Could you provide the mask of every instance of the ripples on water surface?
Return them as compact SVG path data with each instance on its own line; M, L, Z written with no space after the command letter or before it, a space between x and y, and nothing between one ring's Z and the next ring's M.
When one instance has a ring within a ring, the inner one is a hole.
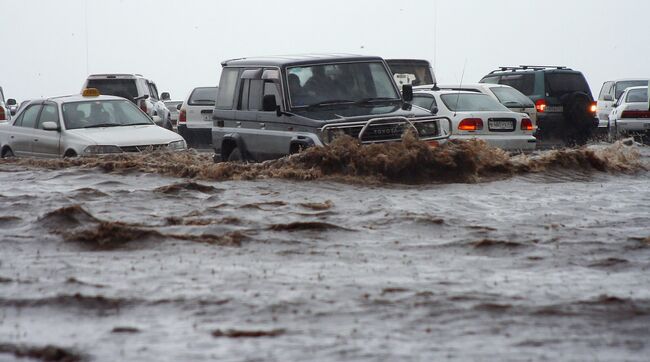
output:
M408 144L358 148L347 143L260 165L213 165L204 154L154 154L65 161L0 160L0 359L21 356L100 360L201 360L244 361L291 360L607 360L644 361L650 353L650 197L647 148L595 145L586 150L545 151L536 155L512 157L480 144L464 144L433 151Z

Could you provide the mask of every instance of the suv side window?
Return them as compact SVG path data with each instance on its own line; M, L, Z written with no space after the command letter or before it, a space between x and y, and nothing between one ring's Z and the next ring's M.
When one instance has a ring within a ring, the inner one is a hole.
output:
M53 122L59 125L58 107L52 103L44 105L39 118L36 128L43 129L42 124L45 122Z
M278 104L281 102L280 93L276 84L272 81L264 81L263 90L263 96L270 95L274 95ZM262 108L260 104L260 109Z
M20 119L18 119L14 125L27 128L34 128L36 124L37 119L42 106L39 104L35 104L37 105L32 105L27 108L21 115Z
M159 99L158 94L157 88L155 84L150 82L147 82L149 89L151 98L157 101Z
M248 101L248 110L262 110L262 96L263 80L255 80L251 80L250 85L250 89Z
M229 110L233 109L233 105L235 98L235 93L237 85L239 78L239 68L224 68L222 72L217 100L215 108L225 110Z

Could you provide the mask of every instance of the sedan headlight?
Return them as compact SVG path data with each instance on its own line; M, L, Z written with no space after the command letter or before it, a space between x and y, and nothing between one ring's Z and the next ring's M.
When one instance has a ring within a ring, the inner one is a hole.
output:
M122 151L118 146L112 145L91 145L93 146L89 146L84 150L84 154L88 155L109 154L118 153L122 153Z
M186 143L184 140L178 140L180 141L175 141L168 144L168 148L171 150L184 150L187 148Z
M439 135L439 131L438 124L436 121L430 121L428 122L424 122L416 123L414 124L418 132L418 134L420 138L424 138L435 137Z

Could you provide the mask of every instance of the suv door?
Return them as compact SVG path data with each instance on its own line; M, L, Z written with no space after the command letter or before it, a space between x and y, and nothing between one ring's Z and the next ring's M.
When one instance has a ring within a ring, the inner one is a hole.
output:
M21 114L12 127L10 139L11 148L16 156L32 156L32 150L35 134L35 128L38 117L42 107L42 103L36 103L28 106Z
M254 159L260 161L265 158L263 156L265 146L259 143L264 141L264 126L258 122L258 113L261 108L261 100L263 81L261 80L262 72L262 68L254 68L252 69L246 69L241 73L239 83L239 91L237 96L235 117L237 127L241 129L241 133L248 155Z
M261 103L265 96L274 95L278 106L282 107L283 104L279 82L271 79L264 79L262 85L262 93L260 98L260 102L258 116L258 121L262 130L264 130L264 136L259 143L260 147L263 147L263 152L260 152L261 156L261 160L276 159L284 156L290 154L291 143L294 132L290 131L290 124L288 124L286 115L278 116L276 110L272 110L264 111L263 107ZM279 76L278 70L265 70L265 72L277 72Z
M51 158L60 156L60 140L61 136L60 127L59 112L58 105L54 103L48 102L44 104L34 131L34 142L32 152L34 156ZM43 122L54 122L59 126L59 130L54 131L50 130L43 130Z

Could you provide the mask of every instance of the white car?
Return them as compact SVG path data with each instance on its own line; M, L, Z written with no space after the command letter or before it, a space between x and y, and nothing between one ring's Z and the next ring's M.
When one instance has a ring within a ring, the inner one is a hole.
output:
M527 114L532 121L535 127L537 123L537 111L534 102L529 98L519 91L511 86L499 84L479 83L474 84L465 84L453 86L448 85L438 86L441 89L458 91L459 90L479 92L491 96L513 112ZM424 87L417 87L418 89L422 89Z
M213 122L212 117L218 92L218 87L197 87L189 95L180 108L178 127L178 132L187 142L190 147L201 148L211 148L212 142L212 130Z
M609 116L613 109L614 105L624 92L627 89L631 87L648 86L650 78L637 78L633 79L622 79L604 82L599 95L596 107L596 111L599 122L599 128L604 129L608 127L609 121Z
M428 110L438 116L445 116L451 118L453 127L451 139L460 140L480 139L485 141L490 145L511 151L535 151L537 141L533 134L535 130L533 122L526 114L512 112L489 95L467 91L435 90L428 89L414 92L413 104Z
M130 100L134 103L151 118L158 115L157 124L172 131L171 113L159 96L157 87L155 83L138 74L95 74L88 77L82 89L87 89L91 88L98 89L102 95L111 95L121 97Z
M608 130L609 140L613 141L624 135L641 135L644 142L648 142L650 134L650 107L648 95L648 86L643 87L634 87L626 89L619 98L608 118Z
M5 101L4 95L2 87L0 87L0 122L5 122L11 120L11 113L9 108Z
M108 96L100 96L97 90L85 90L83 95L68 96L29 101L19 112L11 122L0 125L0 157L25 156L49 158L84 156L162 149L171 150L186 150L186 143L178 134L158 126L143 112L131 102L120 97Z

